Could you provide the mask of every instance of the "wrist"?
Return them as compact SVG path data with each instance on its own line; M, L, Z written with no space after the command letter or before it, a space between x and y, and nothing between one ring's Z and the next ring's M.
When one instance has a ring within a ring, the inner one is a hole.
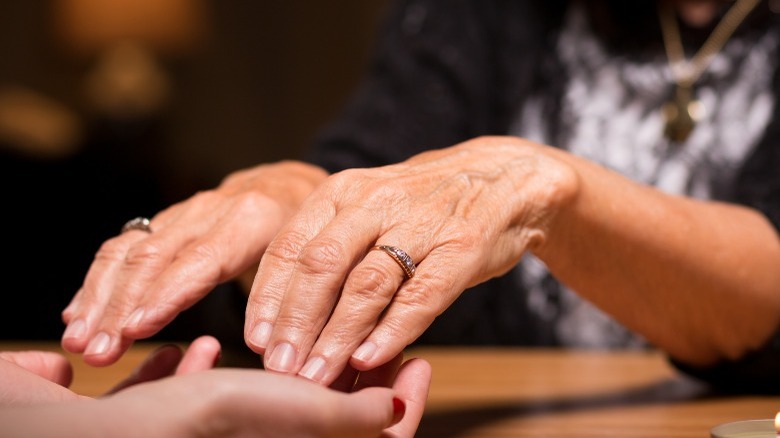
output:
M510 191L511 227L515 227L527 251L539 255L545 252L556 235L564 230L571 219L573 208L579 198L582 187L581 179L575 164L569 158L569 154L562 150L514 137L498 137L490 140L503 143L500 147L507 156L505 172L511 185Z

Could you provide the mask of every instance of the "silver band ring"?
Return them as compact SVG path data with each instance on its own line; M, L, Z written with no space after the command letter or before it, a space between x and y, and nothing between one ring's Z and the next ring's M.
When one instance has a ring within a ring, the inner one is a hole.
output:
M121 229L121 233L124 233L128 231L135 230L151 233L150 220L144 217L137 217L128 221L123 225Z
M402 269L407 278L412 278L415 274L416 266L411 257L404 251L396 247L387 245L377 245L371 248L374 250L380 250L391 256Z

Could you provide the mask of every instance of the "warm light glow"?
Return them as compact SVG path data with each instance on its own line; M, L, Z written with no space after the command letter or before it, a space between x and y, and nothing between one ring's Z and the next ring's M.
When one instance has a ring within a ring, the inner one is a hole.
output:
M146 46L153 50L164 53L182 54L190 52L204 35L206 16L206 4L204 0L56 0L53 4L53 16L56 32L64 46L78 53L85 54L100 53L118 43L130 42Z

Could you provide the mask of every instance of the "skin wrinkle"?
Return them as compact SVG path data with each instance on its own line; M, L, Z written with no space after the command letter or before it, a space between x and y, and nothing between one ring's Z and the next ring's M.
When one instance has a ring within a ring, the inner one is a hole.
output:
M430 310L442 307L443 302L451 303L451 301L443 298L447 296L437 293L432 292L436 290L452 290L454 287L454 282L448 281L444 278L440 277L428 277L426 282L422 282L415 283L414 287L410 287L405 293L397 297L393 302L411 309L425 309L420 314L421 319L426 320L430 323L437 316L442 312L433 312ZM439 298L436 302L434 307L430 306L432 298ZM446 287L440 287L443 283Z
M448 281L442 278L426 277L424 282L417 283L417 287L407 289L404 294L398 294L388 307L393 310L394 317L387 317L387 310L377 322L382 326L381 330L373 333L372 335L379 345L388 345L392 339L401 339L406 346L415 341L423 332L446 308L455 299L449 299L448 294L431 294L426 292L430 290L453 290L455 281ZM450 289L443 289L435 286L436 280L448 285ZM421 299L441 298L432 307L430 302Z
M296 258L300 250L307 243L307 236L301 232L293 230L286 232L284 239L275 239L268 247L265 252L263 257L269 257L284 260L288 260Z
M304 306L308 305L307 314L319 314L316 322L313 328L298 311L292 314L276 315L276 324L285 325L291 327L294 331L298 331L297 336L303 336L304 339L309 339L316 338L329 319L334 305L340 298L340 294L328 299L328 305L323 308L328 310L326 316L319 312L315 312L319 307L316 299L307 300ZM329 252L342 245L340 242L327 238L328 242L318 244L323 246L314 248L316 258L325 255L325 260L324 264L332 268L334 264L341 260L346 260L346 257L335 256L333 253L329 254L322 253L318 254L319 251ZM317 263L322 262L322 259L313 260L305 258L303 254L312 254L305 251L311 251L312 242L309 242L302 252L302 257L297 260L296 265L303 266L307 269L315 269ZM318 295L320 290L328 290L328 288L316 285L309 290L298 292L303 293ZM296 356L296 368L306 357L300 352ZM316 278L323 275L316 275L318 271L312 270L310 277ZM321 282L327 282L330 278L322 278ZM331 274L335 272L327 272L324 275ZM315 263L312 265L306 265L306 263ZM329 260L328 257L337 257ZM337 267L335 273L340 271Z
M216 255L220 254L222 250L207 242L202 242L195 245L190 246L179 254L176 259L188 260L191 266L190 270L203 270L210 273L205 280L209 286L214 283L225 276L223 264L215 265L208 262L217 258Z
M161 249L154 243L150 243L147 239L136 243L129 248L124 259L123 270L131 269L138 270L147 266L152 267L159 267L170 258L166 257Z
M277 315L275 324L280 325L284 325L292 327L296 330L298 335L308 339L316 338L324 325L327 315L320 317L316 323L312 325L311 321L307 320L302 313L293 312L289 312L282 315ZM313 309L319 310L320 309L312 304L305 310L309 311ZM300 353L295 361L301 362ZM286 341L293 341L293 339L286 339ZM277 342L278 346L281 342ZM299 342L299 339L294 340Z
M402 173L396 177L399 181L398 186L392 186L385 184L381 181L373 180L371 184L366 184L373 189L370 191L371 195L364 199L367 205L384 206L389 204L392 205L396 205L409 198L409 193L404 189L400 189L397 187L406 187L407 186L403 181L410 178L413 182L416 176L407 176Z
M304 246L296 263L301 269L304 274L312 276L324 276L336 274L342 271L343 261L349 259L347 251L342 242L329 236L325 237L320 236L310 241Z
M351 274L346 284L347 289L354 291L350 295L350 299L356 300L363 305L374 301L378 298L389 301L393 293L391 290L388 296L389 287L394 281L392 280L396 273L389 270L396 267L385 263L373 263L367 266L362 266L360 270Z
M109 240L100 245L95 257L97 262L103 262L122 261L125 259L126 249L129 245L112 240Z

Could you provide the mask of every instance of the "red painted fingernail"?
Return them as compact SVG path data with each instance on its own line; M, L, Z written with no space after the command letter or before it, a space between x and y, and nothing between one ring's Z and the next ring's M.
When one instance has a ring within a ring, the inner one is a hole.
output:
M406 409L406 405L404 401L397 397L393 397L393 407L394 413L393 424L400 422L404 415Z

